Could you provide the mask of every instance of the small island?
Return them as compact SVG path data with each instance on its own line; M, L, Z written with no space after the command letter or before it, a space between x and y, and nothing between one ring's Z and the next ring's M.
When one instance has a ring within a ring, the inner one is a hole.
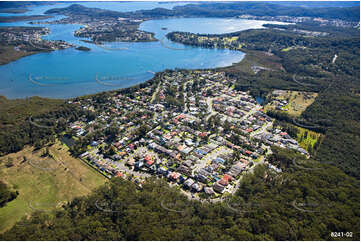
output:
M84 51L90 51L91 49L87 47L81 46L80 46L76 48L77 50Z

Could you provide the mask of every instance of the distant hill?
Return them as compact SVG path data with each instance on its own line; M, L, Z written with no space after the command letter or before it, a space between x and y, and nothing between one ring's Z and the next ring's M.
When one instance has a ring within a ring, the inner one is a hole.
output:
M120 12L108 10L106 10L98 8L89 8L84 6L80 4L73 4L68 7L64 8L57 8L51 9L46 11L45 14L52 14L73 15L82 15L94 17L105 17L114 18L127 16L125 14Z
M176 17L236 17L247 14L257 16L280 16L303 17L319 17L327 19L339 19L349 21L359 21L360 17L359 13L360 9L360 6L345 7L325 7L313 8L297 6L287 6L275 3L261 2L242 2L224 3L219 2L215 3L188 4L183 6L175 6L172 10L161 8L157 8L150 10L140 10L133 12L120 12L95 8L89 8L85 7L80 4L74 4L65 8L56 8L46 11L45 14L81 15L84 15L94 17L108 17L113 18L117 17L140 18L153 18Z

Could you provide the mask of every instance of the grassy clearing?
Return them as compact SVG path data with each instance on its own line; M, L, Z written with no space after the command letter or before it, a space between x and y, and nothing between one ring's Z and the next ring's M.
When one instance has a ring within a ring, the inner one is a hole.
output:
M75 197L89 194L95 188L103 184L107 180L81 161L70 156L67 147L58 142L48 148L50 156L42 156L46 148L35 151L32 147L25 147L22 151L4 156L0 158L0 178L11 187L19 191L19 196L4 207L0 209L0 233L10 228L23 216L30 216L32 212L37 210L44 211L50 211L61 206L64 203L71 200ZM9 161L13 162L13 166L7 169L5 165ZM25 155L26 161L23 160Z
M285 48L280 51L285 52L289 51L293 49L297 49L302 48L300 49L304 49L307 47L301 46L290 46L292 47Z
M284 94L278 95L273 95L272 99L277 100L275 99L282 100L287 100L288 104L281 108L291 116L296 116L296 117L300 116L305 109L314 102L316 98L318 95L317 93L309 92L289 91L285 91ZM277 102L273 101L266 105L265 110L272 110L276 109L276 103Z
M298 127L297 126L298 131L299 131L297 135L297 141L298 141L300 146L310 152L313 148L316 142L321 138L321 134L304 128Z
M260 66L274 70L278 70L279 71L284 69L280 63L280 59L274 55L270 55L265 52L257 51L249 51L243 50L241 51L246 53L246 54L242 61L238 63L236 63L229 67L222 69L229 69L234 71L243 72L253 75L254 75L254 72L251 67L254 66Z

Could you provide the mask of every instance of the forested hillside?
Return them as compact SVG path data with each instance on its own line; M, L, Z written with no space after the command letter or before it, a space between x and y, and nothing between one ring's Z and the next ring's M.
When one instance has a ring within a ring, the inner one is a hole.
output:
M19 151L26 145L33 145L39 148L50 141L54 139L55 135L60 132L65 128L65 120L76 120L84 111L81 110L73 105L67 103L63 100L51 99L37 97L9 100L2 96L0 100L0 155L6 154Z
M16 198L18 194L18 192L16 191L11 191L8 186L1 181L0 182L0 208L4 206L9 202Z
M306 166L292 164L293 155L281 151L275 153L273 160L286 170L280 174L259 166L255 171L254 175L246 175L241 182L239 190L235 196L227 198L223 202L211 204L207 202L190 201L174 189L169 188L165 181L153 179L144 184L142 188L120 178L115 178L103 187L95 191L91 196L76 199L51 215L37 213L29 220L24 219L15 225L11 230L0 236L1 240L332 240L331 231L352 231L352 238L341 238L347 240L359 240L359 205L358 182L338 169L322 165L322 169L305 172Z

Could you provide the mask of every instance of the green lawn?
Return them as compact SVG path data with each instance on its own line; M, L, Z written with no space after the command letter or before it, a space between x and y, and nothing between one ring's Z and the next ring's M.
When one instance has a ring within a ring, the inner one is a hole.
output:
M298 127L297 127L299 131L297 135L297 140L302 148L306 149L306 150L310 151L309 148L311 146L313 148L315 144L321 136L321 134L304 128ZM305 136L305 132L307 132L306 138Z
M24 216L30 216L35 210L50 211L57 207L61 207L61 204L67 201L71 201L75 197L89 194L93 189L103 184L106 179L81 161L69 156L67 149L62 144L58 143L48 148L55 157L55 160L48 157L41 157L41 150L33 153L33 149L28 147L17 153L14 153L0 158L3 161L7 161L9 157L13 160L14 166L6 169L5 162L0 162L0 179L6 183L11 187L19 191L19 196L0 209L0 233L10 228ZM32 166L28 160L33 160L32 164L41 164L44 166ZM28 161L21 163L23 156L27 157ZM61 160L65 165L63 165L56 160Z

